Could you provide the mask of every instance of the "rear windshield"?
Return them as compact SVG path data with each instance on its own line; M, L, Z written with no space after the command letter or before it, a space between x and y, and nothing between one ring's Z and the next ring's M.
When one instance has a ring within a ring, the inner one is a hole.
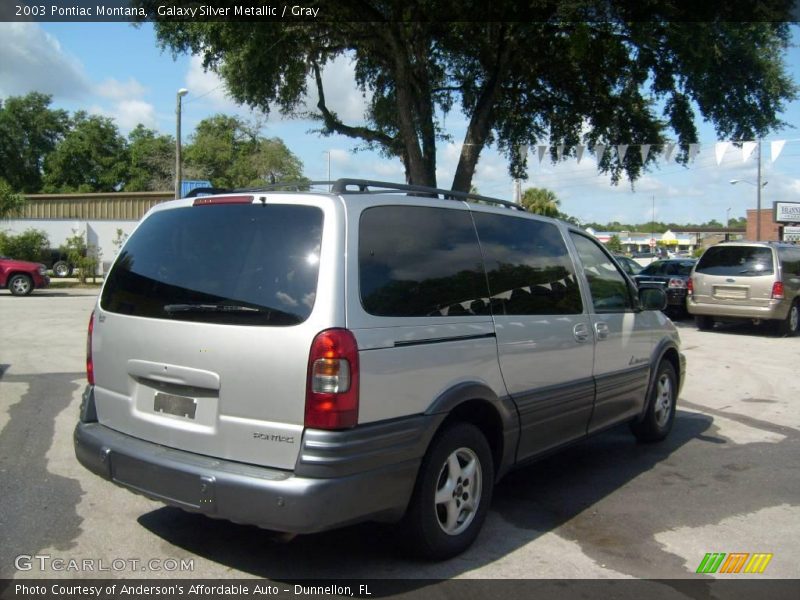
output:
M770 275L774 273L772 252L770 248L741 246L716 246L708 249L700 259L695 270L696 272L710 275L731 276L753 276Z
M286 326L301 323L311 314L316 294L323 216L320 208L305 206L244 204L196 206L156 212L142 223L128 241L111 270L101 298L101 307L111 312L146 317L219 323Z

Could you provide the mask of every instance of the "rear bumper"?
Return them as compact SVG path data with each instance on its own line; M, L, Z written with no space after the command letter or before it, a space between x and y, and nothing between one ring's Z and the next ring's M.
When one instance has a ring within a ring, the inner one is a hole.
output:
M687 303L688 312L693 315L737 319L783 320L787 317L791 303L787 301L775 300L764 306L722 304L698 302L690 297Z
M268 468L208 457L158 445L117 432L96 422L79 422L74 433L74 447L79 462L90 471L129 490L186 510L239 523L250 524L277 531L296 533L311 533L366 520L395 521L403 516L414 486L422 456L409 458L409 452L386 452L392 462L382 461L373 456L368 462L368 470L327 477L298 476L296 472Z

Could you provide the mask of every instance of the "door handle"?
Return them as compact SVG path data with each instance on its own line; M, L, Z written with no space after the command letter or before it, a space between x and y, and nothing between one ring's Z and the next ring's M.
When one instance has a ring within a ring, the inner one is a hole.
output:
M597 322L594 326L596 334L598 340L604 340L608 338L609 334L609 328L606 322Z
M580 343L584 343L588 341L590 337L590 331L588 327L585 323L577 323L573 328L573 334L576 341Z

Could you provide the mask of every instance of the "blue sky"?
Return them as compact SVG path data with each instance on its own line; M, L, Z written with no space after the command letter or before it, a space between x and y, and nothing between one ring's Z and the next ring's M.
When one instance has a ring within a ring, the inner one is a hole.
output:
M327 178L327 152L331 152L331 176L403 181L402 164L370 152L351 152L358 143L340 136L324 138L310 131L317 126L313 122L283 119L276 113L266 120L226 98L224 85L211 73L204 73L198 58L182 55L176 58L159 48L151 24L138 27L122 23L0 23L0 96L21 95L35 90L53 94L53 106L73 110L82 109L114 118L124 134L138 123L175 135L175 93L181 86L190 90L183 103L183 130L186 137L200 120L220 112L262 120L264 135L280 137L303 162L306 176L316 180ZM702 149L688 168L664 162L637 181L634 192L626 180L613 187L607 177L597 174L594 158L587 154L579 165L573 158L554 166L546 159L540 164L533 148L528 157L528 181L522 185L550 188L561 198L562 210L586 222L615 220L633 223L649 221L654 209L657 220L681 222L724 221L729 209L731 218L744 216L746 209L756 207L756 186L744 184L730 185L730 179L756 180L756 153L743 162L740 149L729 148L718 165L714 148L718 141L712 127L697 118ZM773 201L800 201L800 101L793 102L781 117L792 126L768 136L762 150L763 207L771 207ZM352 66L345 58L336 62L325 76L327 101L341 115L358 120L364 101L352 81ZM513 184L507 173L506 160L490 147L483 151L474 182L480 193L507 199L513 195ZM455 143L441 143L438 149L438 181L441 188L450 186L465 128L464 116L452 113L445 124ZM788 71L796 82L800 80L800 27L793 27L794 46L787 56ZM787 140L778 159L771 161L770 141Z

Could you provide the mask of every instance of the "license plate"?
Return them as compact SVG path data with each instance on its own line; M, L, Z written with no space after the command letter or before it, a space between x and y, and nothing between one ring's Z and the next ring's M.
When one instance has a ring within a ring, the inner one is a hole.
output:
M197 403L195 399L176 395L157 392L154 398L154 411L191 419L195 418Z
M747 299L747 289L738 287L724 287L718 286L714 288L714 296L718 298L729 299Z

